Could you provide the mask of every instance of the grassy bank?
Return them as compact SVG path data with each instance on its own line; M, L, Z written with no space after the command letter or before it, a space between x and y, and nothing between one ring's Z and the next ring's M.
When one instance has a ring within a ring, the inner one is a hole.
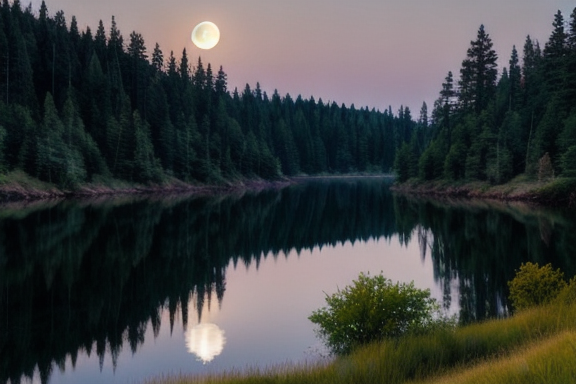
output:
M566 331L539 343L533 343L506 357L496 360L490 360L479 364L472 368L457 370L440 378L420 382L420 384L487 384L491 383L506 384L545 383L573 383L576 376L576 366L575 362L576 348L576 331Z
M552 206L567 206L576 207L576 178L559 177L543 182L533 180L521 175L507 183L499 185L493 185L484 181L450 181L444 180L424 181L412 179L406 182L394 185L392 189L398 193L442 197L454 197L477 198L511 201L517 201Z
M186 183L174 178L167 178L159 184L137 184L111 178L98 178L89 183L67 188L62 188L50 183L44 182L32 177L20 170L16 170L7 174L0 174L0 203L16 201L26 201L52 199L58 199L72 197L100 196L126 194L167 194L183 192L201 194L211 194L241 190L256 190L287 185L290 181L284 180L269 181L258 179L244 179L240 178L211 184L193 183Z
M202 377L185 376L150 379L147 384L228 383L384 383L510 383L539 382L556 383L571 382L576 372L576 305L573 300L569 303L561 302L527 310L507 319L492 320L451 330L442 330L430 335L405 337L398 341L386 341L361 348L348 356L337 358L330 362L295 366L288 365L244 372L234 372Z

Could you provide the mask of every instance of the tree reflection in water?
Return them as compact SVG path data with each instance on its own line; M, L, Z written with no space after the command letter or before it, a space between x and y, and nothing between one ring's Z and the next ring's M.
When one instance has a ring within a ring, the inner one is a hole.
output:
M160 331L162 311L169 310L170 329L174 328L176 315L180 313L190 349L206 362L221 352L226 339L219 331L209 338L217 341L204 351L195 333L216 330L200 320L202 308L213 301L221 303L226 290L225 271L229 263L258 266L263 257L359 240L400 238L407 245L416 236L421 248L421 258L431 257L438 284L444 288L446 301L451 299L453 285L457 282L461 321L467 322L507 313L507 283L522 261L550 262L570 276L576 274L576 266L569 256L576 253L576 229L573 214L511 206L494 206L413 200L391 195L388 189L390 181L384 178L348 179L306 182L277 191L218 197L124 198L101 201L65 201L14 209L5 206L0 215L0 382L18 382L39 370L42 383L48 381L55 366L65 369L67 357L74 367L80 353L96 353L102 365L107 352L116 366L124 342L135 353L143 342L147 327L151 325L155 338ZM188 326L188 304L191 300L198 312L199 326Z

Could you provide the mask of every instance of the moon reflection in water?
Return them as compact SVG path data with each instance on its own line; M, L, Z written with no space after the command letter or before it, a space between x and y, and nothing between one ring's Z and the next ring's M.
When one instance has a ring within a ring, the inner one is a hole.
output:
M220 329L217 325L210 323L201 323L186 329L186 345L189 352L194 354L197 356L197 360L201 361L205 364L213 360L214 358L222 353L226 340L224 336L224 331Z

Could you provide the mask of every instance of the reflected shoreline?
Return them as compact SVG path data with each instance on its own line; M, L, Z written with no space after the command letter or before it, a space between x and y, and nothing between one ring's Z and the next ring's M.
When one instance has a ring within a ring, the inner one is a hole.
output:
M102 364L105 356L111 356L114 365L121 348L128 348L135 354L142 347L147 326L156 338L160 330L162 310L168 309L171 330L177 316L181 316L183 327L188 327L188 310L190 298L199 314L212 301L221 303L226 290L226 268L230 265L257 265L266 257L361 240L398 238L403 245L417 240L423 257L432 260L435 279L448 300L453 296L460 302L460 321L470 322L506 314L507 283L522 261L551 262L568 275L576 274L569 256L576 253L576 221L571 213L545 209L525 208L521 205L473 201L447 203L429 199L406 198L389 192L391 178L358 178L305 180L277 190L245 191L230 195L206 196L117 196L112 199L99 199L51 201L0 212L0 329L7 330L0 335L0 381L16 382L39 371L43 382L47 382L53 370L70 358L73 368L79 353L96 354Z

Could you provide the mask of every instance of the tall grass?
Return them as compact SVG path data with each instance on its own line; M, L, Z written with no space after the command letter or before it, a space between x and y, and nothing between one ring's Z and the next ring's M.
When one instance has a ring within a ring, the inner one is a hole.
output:
M544 341L540 343L533 343L504 358L483 362L471 368L457 372L453 372L448 375L435 379L422 382L421 384L486 384L490 383L513 384L536 383L574 383L576 379L576 331L566 331Z
M527 368L532 382L563 382L563 377L569 377L575 371L563 369L564 365L576 366L576 303L563 300L550 305L529 309L505 320L494 320L455 329L440 329L429 335L407 336L397 340L387 340L360 348L347 356L337 358L328 363L277 367L247 372L235 372L203 377L188 376L154 379L147 382L151 384L196 383L349 383L401 383L413 381L425 381L440 377L443 383L443 376L457 372L467 381L470 374L470 383L505 382L526 382L523 373ZM493 379L486 373L499 371L502 376Z

